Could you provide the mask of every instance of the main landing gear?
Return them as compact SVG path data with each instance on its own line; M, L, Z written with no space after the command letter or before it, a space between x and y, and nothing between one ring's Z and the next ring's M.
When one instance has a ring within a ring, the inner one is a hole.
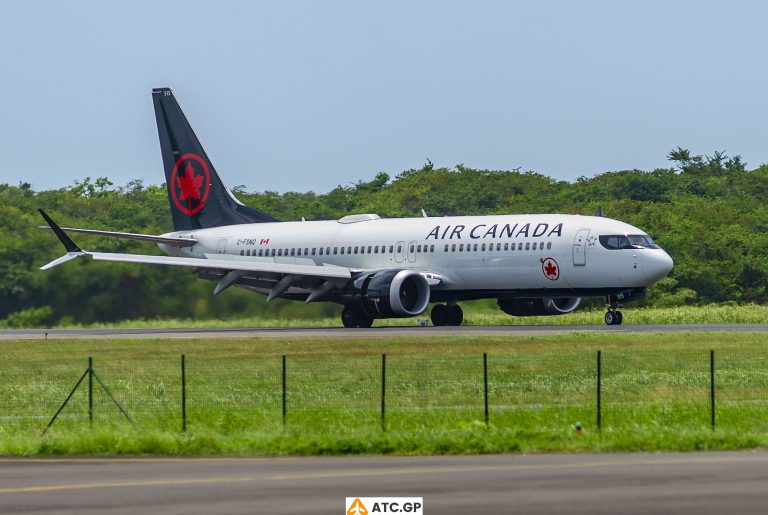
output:
M460 326L463 321L463 312L461 308L458 304L436 304L431 311L431 321L434 326Z
M341 316L344 327L349 328L369 328L373 325L374 317L365 312L361 305L349 304L343 308Z
M610 296L606 297L609 307L607 312L604 318L606 325L621 325L623 321L623 316L622 312L617 309L621 306L616 299Z

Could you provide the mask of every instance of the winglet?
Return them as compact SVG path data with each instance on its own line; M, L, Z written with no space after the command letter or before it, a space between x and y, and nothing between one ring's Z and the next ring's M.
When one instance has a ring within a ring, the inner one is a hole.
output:
M41 267L41 270L46 270L68 261L76 258L85 254L64 232L42 209L38 209L40 213L51 229L56 235L65 247L67 254Z
M43 209L38 209L38 210L49 226L63 244L67 252L83 252L64 232L44 211Z

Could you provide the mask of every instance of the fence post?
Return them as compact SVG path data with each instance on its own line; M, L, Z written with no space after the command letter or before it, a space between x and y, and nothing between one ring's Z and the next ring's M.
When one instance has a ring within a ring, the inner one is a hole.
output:
M597 353L597 427L598 431L601 431L601 373L601 350L598 350Z
M282 355L282 419L283 431L286 427L286 373L286 355Z
M382 431L386 432L385 404L386 392L386 354L382 354L382 365L381 372L382 376L381 381L381 423Z
M185 362L185 354L181 354L181 365L182 399L182 432L186 431L187 424L186 407L186 385Z
M488 394L488 378L487 357L487 353L483 353L483 363L484 385L484 421L487 426L489 422Z
M92 357L88 357L88 405L89 423L92 427L93 419L93 362Z
M710 350L710 379L711 411L711 425L713 432L715 429L716 418L715 405L715 369L714 354L714 350Z

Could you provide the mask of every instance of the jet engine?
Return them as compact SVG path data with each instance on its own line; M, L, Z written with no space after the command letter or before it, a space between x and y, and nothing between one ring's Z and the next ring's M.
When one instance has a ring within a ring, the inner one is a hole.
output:
M548 298L526 299L498 299L497 303L502 311L513 316L542 316L561 315L569 313L577 309L581 301L581 297L570 297L568 298Z
M353 294L360 299L364 310L372 316L382 318L409 317L415 316L424 311L430 301L430 289L426 279L420 273L410 270L387 270L368 275L357 279L353 284Z

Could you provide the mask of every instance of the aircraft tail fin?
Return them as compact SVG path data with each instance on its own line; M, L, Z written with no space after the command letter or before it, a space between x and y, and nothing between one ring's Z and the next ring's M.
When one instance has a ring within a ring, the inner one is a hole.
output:
M155 88L152 93L171 212L175 231L180 231L241 224L279 221L269 215L241 204L224 185L175 98L170 88Z

